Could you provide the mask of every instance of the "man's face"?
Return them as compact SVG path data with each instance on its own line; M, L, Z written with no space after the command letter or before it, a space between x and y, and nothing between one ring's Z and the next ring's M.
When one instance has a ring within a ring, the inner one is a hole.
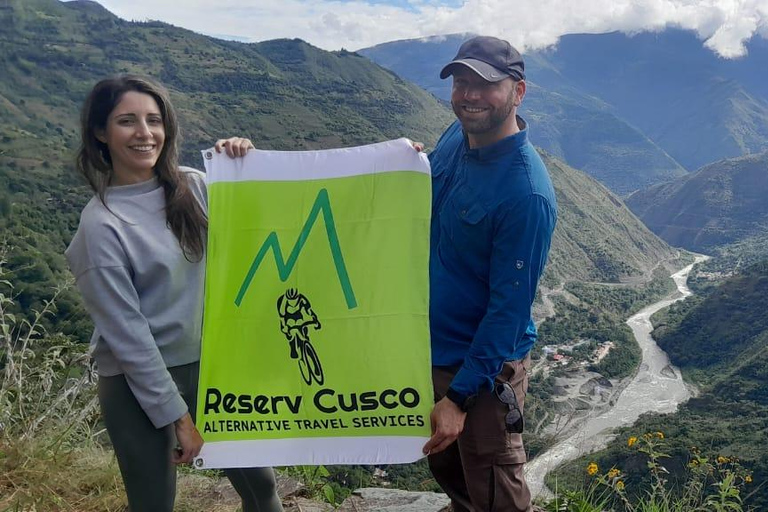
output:
M513 114L517 103L516 92L516 82L511 78L507 78L498 82L488 82L471 70L463 66L456 66L453 76L453 83L451 101L454 113L460 121L465 132L472 135L489 135L495 131L500 131L504 125L509 123L509 119Z

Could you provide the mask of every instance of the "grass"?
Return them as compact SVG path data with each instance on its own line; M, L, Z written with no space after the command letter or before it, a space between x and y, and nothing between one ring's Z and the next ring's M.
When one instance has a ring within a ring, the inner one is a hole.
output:
M43 318L56 312L55 300L66 287L55 290L40 310L33 312L31 321L12 313L15 295L13 286L5 269L7 247L0 242L0 511L49 511L106 512L127 510L122 481L117 463L104 432L100 429L94 376L91 372L86 345L61 334L48 334L42 325ZM239 508L239 499L226 480L218 474L182 468L180 472L176 510L187 512L233 512Z

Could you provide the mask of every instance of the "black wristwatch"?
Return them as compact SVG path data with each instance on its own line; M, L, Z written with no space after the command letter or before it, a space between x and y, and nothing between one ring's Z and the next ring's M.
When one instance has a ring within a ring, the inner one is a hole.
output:
M476 399L476 395L472 395L466 396L460 393L449 387L446 393L445 397L455 403L463 412L467 412L474 406Z

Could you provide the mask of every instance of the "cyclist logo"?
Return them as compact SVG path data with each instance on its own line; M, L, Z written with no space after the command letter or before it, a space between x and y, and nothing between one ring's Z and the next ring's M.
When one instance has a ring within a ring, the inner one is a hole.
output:
M311 386L313 380L319 385L324 384L324 375L318 355L311 343L309 335L311 326L314 330L321 330L321 325L308 299L295 288L290 288L277 299L277 310L280 317L280 325L281 331L289 342L291 359L297 359L300 372L305 382Z

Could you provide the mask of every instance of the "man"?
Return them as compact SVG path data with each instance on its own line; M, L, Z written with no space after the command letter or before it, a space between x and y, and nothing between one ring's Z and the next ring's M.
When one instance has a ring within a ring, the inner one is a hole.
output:
M515 114L526 93L523 57L507 42L493 37L476 37L462 44L455 59L442 68L441 77L453 76L451 104L458 120L448 128L429 157L433 175L433 208L430 268L431 304L430 308L433 378L436 402L431 416L433 435L424 447L433 475L451 499L454 511L496 511L515 512L531 510L531 497L522 473L526 456L522 442L522 410L528 382L529 354L537 336L530 312L539 279L544 268L557 215L555 195L544 164L527 138L527 123Z

